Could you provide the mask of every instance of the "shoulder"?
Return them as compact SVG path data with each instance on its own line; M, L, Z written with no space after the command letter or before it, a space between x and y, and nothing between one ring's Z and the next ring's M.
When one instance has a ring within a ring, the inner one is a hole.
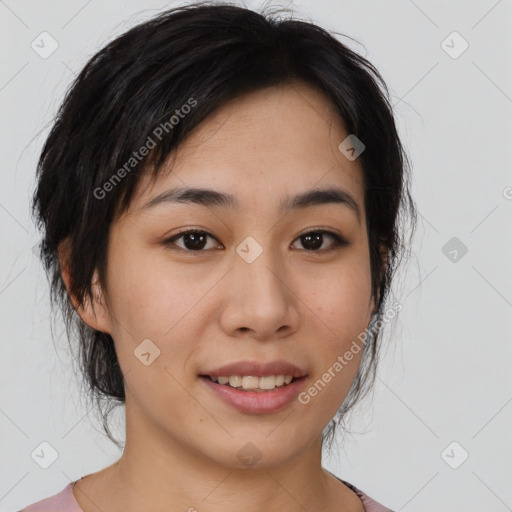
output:
M70 482L67 486L58 493L32 504L27 506L18 512L82 512L82 511L75 499L72 490L75 482Z
M343 483L358 495L362 502L365 510L365 512L393 512L392 510L384 506L371 498L362 491L350 483L340 479Z

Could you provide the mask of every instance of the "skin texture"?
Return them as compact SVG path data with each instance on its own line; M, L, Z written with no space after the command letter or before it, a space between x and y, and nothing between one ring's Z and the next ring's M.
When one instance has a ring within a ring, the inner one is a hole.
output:
M96 285L94 312L89 303L77 311L88 325L112 335L126 384L126 445L123 455L114 465L84 478L74 487L74 496L84 511L184 510L238 512L251 504L251 511L345 510L364 511L359 497L321 467L321 433L345 399L360 362L361 351L306 405L295 400L278 412L267 414L244 414L221 401L197 376L207 370L241 360L271 361L278 359L289 361L308 372L306 389L326 372L368 325L371 318L370 267L361 166L357 159L351 162L336 148L348 135L329 101L317 90L303 83L264 89L232 100L200 125L180 147L168 170L152 182L144 176L128 211L111 225L105 286ZM240 209L177 203L145 209L141 206L168 188L185 185L207 187L236 195ZM280 213L277 207L284 196L333 185L348 191L360 206L361 218L345 205L331 203ZM202 252L187 250L186 237L175 240L175 252L163 241L191 226L212 234ZM342 235L350 244L328 251L335 241L325 234L321 248L311 251L300 234L317 227ZM146 367L133 353L143 339L149 339L160 349L160 356ZM249 235L264 249L256 260L248 264L234 250ZM250 441L263 456L252 468L243 465L236 453ZM64 244L61 257L64 279L68 282Z

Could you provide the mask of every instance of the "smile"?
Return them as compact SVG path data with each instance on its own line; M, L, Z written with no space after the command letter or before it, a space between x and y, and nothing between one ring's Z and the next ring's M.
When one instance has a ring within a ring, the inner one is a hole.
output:
M234 376L235 379L240 379L240 387L231 386L231 377L224 377L229 380L225 384L218 383L219 377L201 375L200 380L216 398L243 413L252 414L268 414L280 411L295 400L305 386L306 376L295 378L289 376L273 375L259 377L249 376ZM256 387L243 388L244 379L247 385ZM272 388L263 389L258 386L269 386L273 384ZM281 377L283 382L279 387L275 385L281 381ZM233 380L233 383L238 384L238 380ZM289 383L285 383L286 376ZM263 378L263 384L260 383Z
M289 375L270 375L261 377L253 376L229 376L209 377L212 381L217 383L246 391L251 390L258 392L280 389L291 383L293 380L293 376Z

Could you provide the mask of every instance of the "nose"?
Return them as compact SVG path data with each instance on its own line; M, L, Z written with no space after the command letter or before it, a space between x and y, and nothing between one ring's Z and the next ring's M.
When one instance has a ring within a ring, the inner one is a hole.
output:
M234 255L233 269L229 273L229 277L224 284L225 288L223 308L220 317L221 328L230 336L247 336L248 331L251 337L261 341L287 337L298 329L301 316L299 308L300 300L286 271L285 265L273 258L270 250L264 250L255 260L249 263L237 254Z

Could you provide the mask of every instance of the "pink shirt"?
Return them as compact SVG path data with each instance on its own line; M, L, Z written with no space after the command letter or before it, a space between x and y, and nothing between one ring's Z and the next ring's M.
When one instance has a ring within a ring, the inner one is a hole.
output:
M19 511L20 512L83 512L76 500L73 494L72 490L76 480L66 486L62 491L52 496L32 504ZM392 512L391 510L376 502L354 486L338 478L341 481L357 494L363 503L366 512Z

